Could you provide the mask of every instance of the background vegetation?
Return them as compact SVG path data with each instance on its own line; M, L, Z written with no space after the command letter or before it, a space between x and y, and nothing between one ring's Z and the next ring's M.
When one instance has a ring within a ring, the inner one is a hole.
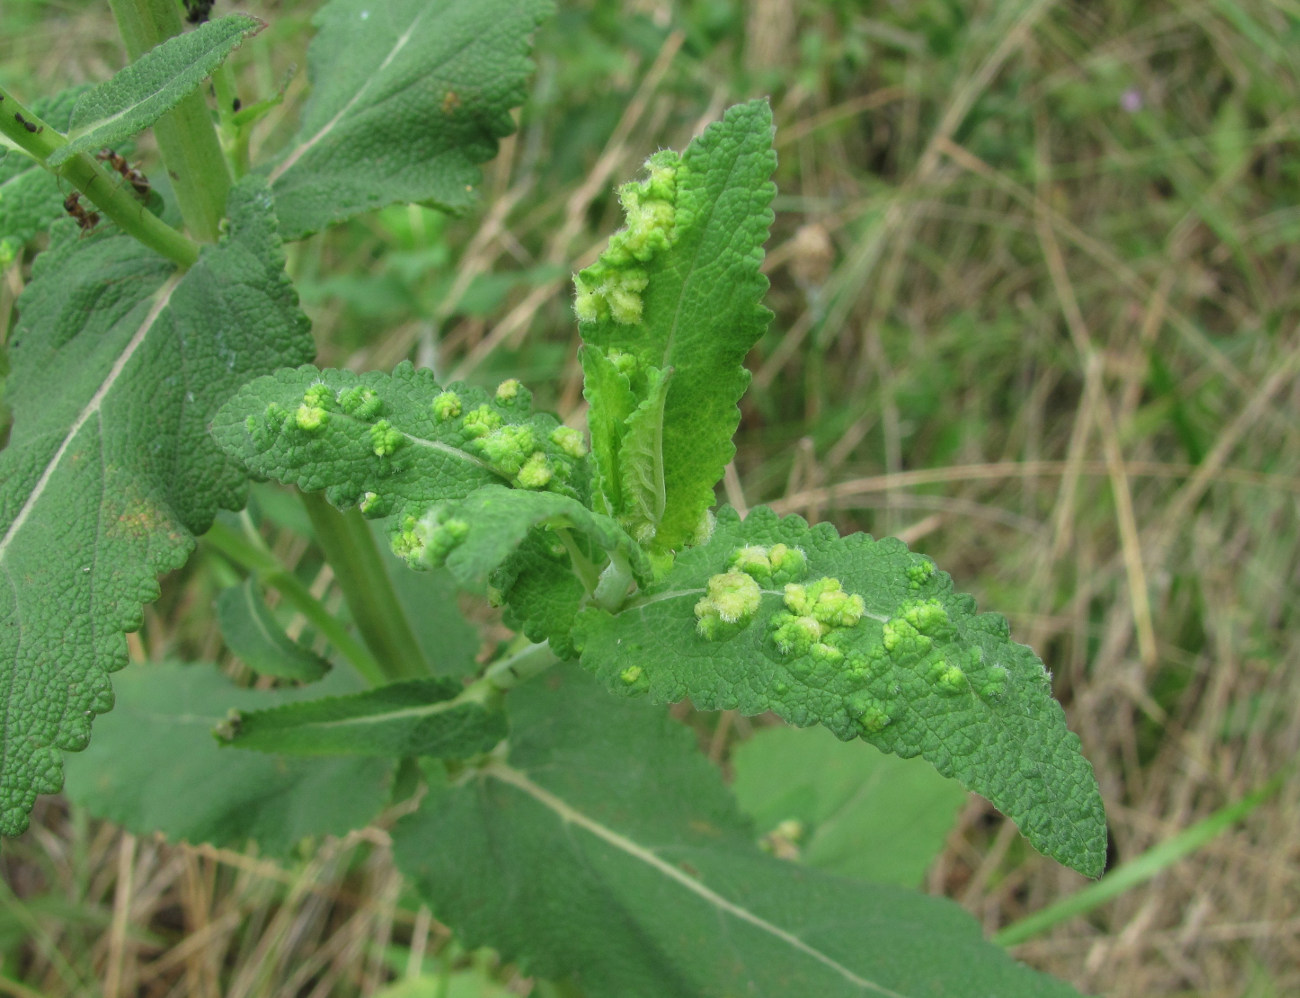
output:
M751 362L755 376L724 498L902 538L933 557L1040 652L1104 789L1114 864L1133 859L1281 772L1300 750L1300 96L1300 4L1292 0L888 0L566 2L537 40L537 74L518 131L484 175L482 212L453 221L421 209L389 210L292 247L290 260L326 364L385 369L404 358L489 385L516 374L565 419L581 418L569 280L620 222L612 189L659 146L679 147L735 100L770 93L778 122L778 218L767 261L776 320ZM356 995L422 969L487 968L452 978L447 994L528 994L530 985L482 954L457 955L444 930L405 900L380 827L326 844L288 867L240 854L132 838L48 799L0 859L0 995ZM1125 996L1300 994L1300 785L1293 779L1225 834L1107 905L1020 946L1017 955L1089 992ZM1011 825L972 799L927 881L980 916L990 932L1083 887L1082 879L1027 850ZM6 82L25 98L109 75L124 59L105 3L6 1L0 55ZM287 81L288 99L257 135L270 148L289 130L314 2L246 2L271 27L233 60L247 101L266 97ZM225 655L208 607L223 578L202 555L168 582L131 646L138 660ZM726 715L695 719L721 765L752 722ZM290 528L278 548L323 593L331 580ZM10 328L30 257L2 272L0 333Z

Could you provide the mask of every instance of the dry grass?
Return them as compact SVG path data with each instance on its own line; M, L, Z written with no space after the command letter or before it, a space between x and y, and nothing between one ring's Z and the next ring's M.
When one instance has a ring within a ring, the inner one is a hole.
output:
M1300 754L1300 290L1300 11L1285 3L1004 3L835 6L764 0L715 30L699 16L644 5L660 39L583 86L570 61L631 44L603 19L583 26L604 44L539 50L538 101L487 173L484 215L429 236L453 247L457 275L430 306L380 321L311 283L329 272L384 272L389 223L357 223L301 248L296 257L326 361L381 368L410 355L453 376L488 380L523 369L542 400L579 420L582 400L567 309L568 273L591 258L618 217L608 191L657 146L678 146L731 100L770 91L778 117L780 212L769 254L774 330L752 357L755 377L726 494L737 507L765 502L849 528L897 534L936 559L1041 653L1104 789L1116 863L1136 857L1260 784ZM378 829L329 844L298 865L136 840L45 802L30 834L6 848L3 917L28 939L20 966L4 966L0 995L358 995L449 945L444 932L404 904ZM1300 791L1294 779L1236 828L1113 903L1018 948L1018 956L1091 992L1119 996L1268 996L1300 993ZM1080 878L1026 851L1013 828L973 802L930 879L995 929L1081 887ZM54 30L39 76L76 78L82 49ZM530 272L487 310L466 306L483 275ZM152 617L147 642L202 642L166 613ZM250 72L274 82L281 68L271 57Z

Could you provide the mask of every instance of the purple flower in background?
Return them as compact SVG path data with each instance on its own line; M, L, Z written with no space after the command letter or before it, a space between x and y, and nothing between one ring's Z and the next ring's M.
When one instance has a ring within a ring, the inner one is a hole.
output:
M1144 101L1141 92L1135 88L1128 88L1121 96L1119 102L1121 108L1128 113L1134 113L1142 109L1144 105Z

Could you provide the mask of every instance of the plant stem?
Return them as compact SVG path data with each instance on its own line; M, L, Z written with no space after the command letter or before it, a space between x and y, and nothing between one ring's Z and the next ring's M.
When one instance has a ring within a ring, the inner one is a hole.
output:
M504 692L549 669L559 661L547 642L528 645L516 653L507 656L492 664L474 685L481 683L486 684L496 691Z
M200 91L188 96L172 110L158 119L153 128L165 168L171 178L179 207L187 228L196 239L205 242L216 242L231 182L231 176L207 105ZM176 0L109 0L130 57L133 61L160 43L183 31Z
M187 268L197 261L200 249L194 242L162 221L143 206L129 186L90 155L83 153L72 156L52 172L77 187L97 208L129 234L161 255ZM0 132L47 169L46 159L56 150L68 144L66 137L46 123L7 90L0 86ZM34 127L33 132L18 118Z
M302 494L302 500L314 526L316 538L332 568L358 629L367 645L377 658L388 681L425 677L432 673L399 602L367 521L356 509L340 514L319 494Z
M273 587L330 642L372 686L384 685L388 680L378 660L348 632L347 628L316 599L302 582L279 562L255 533L240 533L218 520L203 537L204 543L253 574L264 584Z

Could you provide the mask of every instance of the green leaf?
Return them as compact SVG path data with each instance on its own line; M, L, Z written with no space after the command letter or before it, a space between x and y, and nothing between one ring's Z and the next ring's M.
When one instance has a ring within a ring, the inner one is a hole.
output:
M742 522L733 510L723 509L708 544L681 553L671 571L613 613L592 606L582 610L575 628L583 663L612 690L627 695L647 694L656 702L690 699L700 710L737 709L746 715L773 711L797 727L821 723L842 740L860 736L884 750L906 758L917 755L987 798L1014 821L1037 849L1090 876L1100 875L1105 860L1105 818L1094 775L1051 692L1050 678L1032 650L1011 640L1004 617L976 612L972 598L954 593L950 577L894 539L877 541L861 533L842 538L826 523L811 528L800 517L781 518L761 507Z
M285 855L305 836L340 835L367 824L386 803L395 765L394 759L306 759L222 750L212 733L232 709L248 709L315 696L323 689L344 693L358 682L347 670L337 670L311 689L240 690L212 666L166 664L134 666L116 678L117 709L100 721L89 748L67 758L67 793L74 803L141 836L158 832L171 840L240 848L253 839L264 854Z
M457 680L433 678L402 682L346 696L303 701L271 709L231 714L227 739L234 747L295 755L336 755L398 757L418 755L463 758L487 751L506 736L505 714L481 695L465 695L465 687Z
M241 584L227 588L218 597L216 605L217 619L226 645L254 672L264 675L310 682L318 680L328 672L330 667L327 661L288 637L267 605L255 580L251 578Z
M394 858L424 901L470 946L489 945L533 976L572 976L585 993L610 998L698 998L702 995L869 996L920 998L970 994L1042 998L1073 995L1070 988L1020 966L982 938L978 924L954 903L886 885L865 886L765 856L752 843L752 832L687 730L655 710L609 701L581 674L562 667L508 695L512 729L508 755L449 786L433 787L416 811L393 827Z
M517 632L521 632L534 642L547 642L560 659L575 659L577 653L572 641L573 623L589 593L574 571L569 552L552 537L536 531L523 541L497 572L492 575L490 583L500 594L500 601L504 606L503 623ZM582 551L590 561L597 562L601 553L592 549Z
M247 384L218 414L211 429L217 442L256 475L295 485L307 493L324 489L327 500L342 509L357 505L367 517L394 516L397 550L414 566L429 561L428 545L452 540L434 524L420 523L436 504L462 499L484 485L507 482L518 487L574 495L585 488L585 448L577 431L560 426L552 416L531 411L531 395L514 381L504 382L493 395L458 382L444 392L429 370L403 363L390 375L305 367L280 371Z
M169 38L105 82L86 92L78 101L71 115L69 141L47 157L50 165L55 168L74 154L113 146L147 128L192 92L248 37L265 28L265 22L246 14L234 14L210 21L191 31Z
M587 544L583 551L619 553L631 566L636 579L648 579L650 567L644 553L615 521L588 509L575 499L551 493L539 493L486 485L459 502L449 504L438 512L449 522L459 521L464 524L445 559L446 565L461 582L468 585L482 583L491 572L503 563L532 530L544 527L556 535L581 537ZM560 539L552 539L558 553L564 549Z
M774 193L771 112L765 100L732 107L678 156L670 151L657 152L647 163L648 180L626 184L619 193L628 216L628 226L615 235L598 262L575 276L593 453L597 464L601 506L657 551L675 550L695 541L703 531L716 486L734 452L732 437L740 419L737 404L750 379L742 361L766 328L771 315L760 303L769 283L759 270L772 216L770 206Z
M966 794L956 782L943 778L920 759L904 760L871 750L847 751L827 733L774 726L761 730L732 750L733 789L741 807L775 846L791 848L800 860L825 871L881 883L919 887L930 864L941 851Z
M446 0L332 0L314 18L319 30L308 51L308 69L313 88L298 133L269 173L286 237L300 237L362 212L397 202L422 202L454 212L473 205L480 164L495 156L498 140L515 130L509 111L524 101L531 33L552 10L548 0L478 0L471 4Z
M0 701L8 706L0 747L0 834L20 833L36 795L59 790L61 752L84 748L93 716L112 708L108 674L126 664L125 632L141 626L142 604L158 597L156 575L180 566L220 506L238 508L246 493L246 476L210 440L206 426L220 403L253 374L310 356L314 346L287 279L265 189L253 182L232 190L230 235L219 245L205 247L198 263L184 274L125 235L82 239L71 221L57 225L53 247L37 259L32 281L19 301L20 321L10 343L11 372L6 399L14 414L14 432L0 459L0 638Z

